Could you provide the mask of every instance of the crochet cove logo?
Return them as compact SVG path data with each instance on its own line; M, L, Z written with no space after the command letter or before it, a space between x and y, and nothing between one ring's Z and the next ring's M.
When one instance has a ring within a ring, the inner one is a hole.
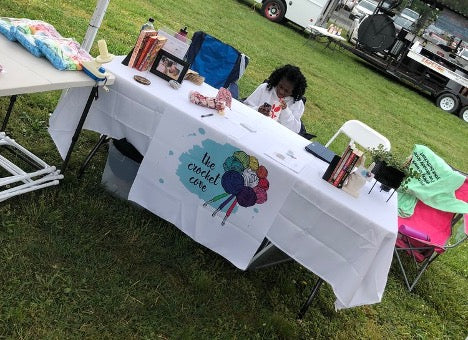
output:
M223 226L231 214L236 212L238 206L246 208L265 203L267 199L267 192L269 188L268 171L264 166L260 165L256 157L249 155L243 151L236 148L229 144L220 144L210 139L205 139L200 146L195 146L186 152L181 154L179 158L180 163L176 172L182 184L191 192L204 201L203 206L209 205L215 209L211 216L215 217L219 213L225 213L222 223Z

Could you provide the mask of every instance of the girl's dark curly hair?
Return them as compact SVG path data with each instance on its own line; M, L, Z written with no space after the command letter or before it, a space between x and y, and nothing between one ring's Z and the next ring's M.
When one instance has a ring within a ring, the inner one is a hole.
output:
M307 83L306 79L298 67L291 65L287 64L273 71L269 78L268 77L267 86L268 90L270 90L278 85L279 81L284 78L294 84L294 87L292 95L295 101L301 100L305 93L307 87Z

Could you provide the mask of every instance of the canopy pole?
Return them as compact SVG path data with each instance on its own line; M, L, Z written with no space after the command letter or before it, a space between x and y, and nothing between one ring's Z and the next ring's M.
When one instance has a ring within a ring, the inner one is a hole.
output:
M96 7L92 17L89 23L88 28L83 41L81 47L88 52L90 51L98 30L105 15L107 7L108 7L110 0L98 0L98 3Z
M90 20L85 36L81 45L81 48L89 52L91 48L95 38L98 30L105 15L110 0L98 0L98 3L95 8L93 15ZM59 101L60 102L67 93L69 89L64 89L61 94Z

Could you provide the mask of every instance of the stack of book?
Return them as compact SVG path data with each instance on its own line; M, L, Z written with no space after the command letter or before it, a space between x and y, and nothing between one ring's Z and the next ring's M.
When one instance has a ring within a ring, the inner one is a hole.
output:
M362 156L363 152L359 150L353 145L348 145L335 167L328 178L325 178L328 182L336 187L341 188L352 171L358 161Z
M128 63L128 67L135 68L140 71L146 71L150 69L155 60L158 53L162 48L166 42L168 38L162 36L158 36L158 32L154 30L142 30L139 35L138 39L132 52Z

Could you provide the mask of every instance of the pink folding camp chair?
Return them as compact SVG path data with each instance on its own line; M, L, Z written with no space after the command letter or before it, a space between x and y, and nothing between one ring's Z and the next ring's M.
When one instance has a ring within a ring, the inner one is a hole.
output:
M431 207L419 200L415 207L413 215L407 218L398 217L398 222L399 230L394 252L405 280L407 287L411 291L429 265L441 254L447 250L455 247L462 243L467 237L468 233L468 214L464 214L464 221L460 221L463 215L439 210ZM466 179L462 186L455 191L455 197L460 200L468 202L468 179ZM401 253L406 253L410 255L412 259L409 264L400 257Z

